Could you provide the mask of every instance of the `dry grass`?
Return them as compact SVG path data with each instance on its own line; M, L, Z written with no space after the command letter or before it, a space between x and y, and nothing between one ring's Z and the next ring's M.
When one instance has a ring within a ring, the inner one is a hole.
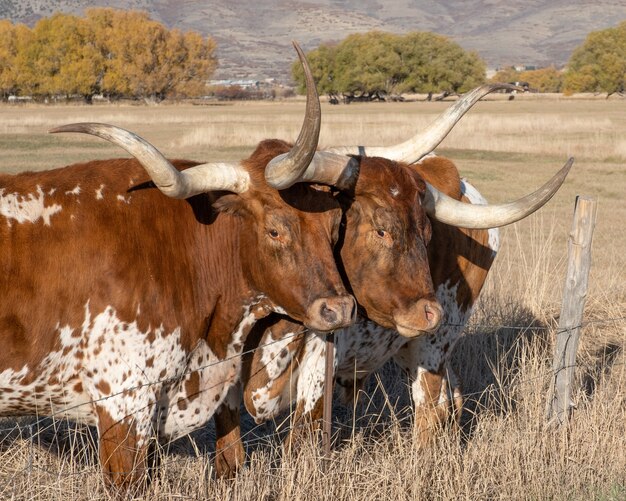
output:
M456 161L462 173L491 200L500 201L519 195L542 182L571 155L578 157L571 175L553 201L538 214L502 231L502 248L469 329L455 351L454 362L463 379L467 403L462 434L443 433L433 447L419 450L413 441L405 407L409 401L403 377L390 365L372 382L355 418L351 410L337 407L335 428L339 437L331 460L325 464L313 443L305 445L298 455L282 461L279 440L270 425L249 432L250 463L235 482L217 482L211 478L211 426L163 451L160 479L152 485L147 499L327 499L331 500L438 499L620 500L626 498L626 363L626 315L626 234L621 228L626 217L626 118L623 100L497 100L480 103L444 143L441 151ZM74 136L46 137L45 129L63 123L86 120L109 121L139 132L171 156L213 160L238 159L248 154L258 139L274 136L294 140L304 104L293 102L273 105L255 103L220 106L2 108L0 170L9 171L46 168L75 161L121 154L119 150L96 140ZM92 434L80 426L44 421L45 431L0 432L0 499L108 499L97 470ZM565 269L566 245L575 194L596 195L599 206L585 319L595 321L584 329L579 350L575 416L569 431L547 428L543 417L553 349L553 329L558 319ZM446 107L447 103L409 103L323 107L323 144L369 143L388 144L403 139ZM3 420L0 429L16 423L12 420Z

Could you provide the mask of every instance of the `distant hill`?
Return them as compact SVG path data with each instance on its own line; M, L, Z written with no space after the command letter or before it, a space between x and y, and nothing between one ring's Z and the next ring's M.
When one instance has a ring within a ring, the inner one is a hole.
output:
M518 64L536 65L565 64L574 48L581 43L590 31L611 27L626 19L626 2L622 0L528 0L524 1L498 0L441 0L434 2L427 0L259 0L138 0L116 1L52 0L0 0L0 17L32 25L41 17L46 17L57 11L80 14L87 8L96 6L146 10L152 17L168 26L212 35L219 43L218 56L221 64L216 78L288 78L290 64L295 58L291 43L295 38L306 50L314 48L321 42L337 41L352 33L375 29L399 33L410 31L433 31L450 37L466 49L476 50L490 67Z

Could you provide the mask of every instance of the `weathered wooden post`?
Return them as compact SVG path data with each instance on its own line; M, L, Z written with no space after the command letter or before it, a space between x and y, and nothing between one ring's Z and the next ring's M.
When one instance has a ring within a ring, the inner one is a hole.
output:
M549 422L556 422L561 425L569 419L574 405L571 398L576 362L576 355L588 285L588 279L591 262L591 252L592 238L596 220L597 201L593 198L585 196L577 196L575 206L573 226L568 241L568 265L553 363L553 374L547 403L546 416Z
M324 457L330 458L332 426L332 405L333 391L334 369L334 333L331 333L326 336L325 347L325 381L324 396L323 419L323 427L322 434Z

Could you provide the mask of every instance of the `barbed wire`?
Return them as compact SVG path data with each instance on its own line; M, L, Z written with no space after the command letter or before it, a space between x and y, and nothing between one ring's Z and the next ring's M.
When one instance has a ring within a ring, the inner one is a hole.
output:
M254 347L237 354L185 371L178 375L167 378L147 382L128 387L106 396L71 406L45 416L41 419L51 419L70 412L82 406L95 404L142 388L181 381L187 376L219 365L252 354L257 350L263 348L295 338L300 335L312 332L303 327L299 331L281 336L280 338ZM529 325L519 326L500 324L484 324L468 325L453 323L443 323L441 327L455 327L478 331L492 329L502 329L524 331L541 330L552 331L556 334L571 331L595 324L602 324L626 321L626 317L615 317L607 319L595 319L584 321L577 325L559 329L554 327ZM213 386L206 388L205 391L225 383L229 381L220 381ZM0 428L0 433L7 431Z
M495 393L501 393L507 389L531 383L550 376L555 371L549 370L541 375L503 385L492 385L480 391L463 394L463 399L467 400L473 397L481 397ZM61 473L57 470L49 470L38 465L29 460L29 464L24 468L13 473L12 480L20 474L29 473L36 470L60 479L64 479L94 473L98 465L92 465L90 469L84 469L80 471ZM276 432L268 436L258 437L245 441L249 445L263 443L270 444L279 437ZM187 463L194 458L187 456L159 462L159 467L166 467L182 463ZM392 417L394 423L400 424L411 421L412 416L408 414L400 418L395 413ZM333 427L354 431L353 425L334 420ZM359 416L359 422L370 418L376 418L378 423L381 417L380 413L370 413ZM242 440L259 429L266 426L265 423L257 425L242 435ZM421 429L425 431L434 431L441 428L441 424L433 424ZM436 403L433 408L452 405L450 401ZM307 422L302 422L295 425L295 427L302 427L309 426ZM128 472L114 472L118 474L133 474L133 470ZM24 428L30 428L31 438L33 425L29 424ZM626 365L625 362L612 364L612 366ZM580 363L569 367L581 367ZM34 441L30 440L32 448ZM162 445L162 450L167 448Z
M476 330L503 329L523 331L529 330L546 331L553 331L557 334L562 332L566 332L594 325L605 325L605 324L622 322L626 321L626 316L622 317L617 317L601 319L594 319L586 320L576 325L565 327L543 326L537 325L515 326L495 324L474 324L470 323L465 325L461 324L445 323L442 325L449 327L460 327L466 330Z
M38 471L59 478L67 478L92 473L98 465L91 465L91 472L87 469L70 472L53 471L36 464L33 458L33 451L35 447L35 437L40 436L50 428L66 420L58 421L58 416L84 405L91 405L123 394L135 390L155 385L181 381L188 375L253 353L257 350L306 334L309 330L302 329L234 355L182 373L176 376L133 386L110 395L79 404L39 418L35 421L27 424L13 423L10 427L0 428L0 434L9 435L17 431L22 439L25 434L30 443L30 452L27 464L24 468L12 472L11 478L3 482L6 486L14 482L18 475ZM443 326L462 328L473 331L500 329L523 331L552 331L556 333L570 331L594 325L603 325L626 321L626 317L615 317L611 318L585 320L578 325L564 328L530 325L474 324L467 325L448 323ZM536 382L541 379L553 378L556 373L554 369L550 369L537 376L521 380L517 379L506 384L491 384L482 390L463 394L462 399L466 401L476 398L487 398L493 394L500 394L508 389ZM282 433L277 429L269 435L250 437L263 428L267 428L267 423L260 423L244 432L240 439L250 447L261 443L272 444ZM355 423L382 417L380 413L365 413L351 424L333 420L333 426L340 429L347 429L354 432ZM192 457L188 455L159 463L160 467L191 461ZM413 418L408 411L406 416L393 415L393 420L400 424ZM586 367L582 364L575 363L558 369L558 370ZM174 441L172 440L160 445L161 451L167 451ZM450 399L434 404L433 408L443 405L451 405ZM291 429L309 425L303 421L292 425ZM612 362L611 367L625 366L626 362ZM433 431L441 425L436 424L431 427L427 427L425 431ZM219 451L223 452L239 443L235 443ZM289 413L280 426L291 419ZM130 474L134 472L115 472L119 474ZM48 420L52 422L46 426L41 426ZM215 386L228 382L220 381ZM0 445L5 440L0 437ZM363 389L358 393L363 395Z
M179 381L188 375L222 364L237 358L242 358L247 355L254 353L256 350L273 345L309 332L307 328L303 328L296 332L281 336L281 338L259 345L235 355L184 372L179 375L133 386L124 389L107 396L81 403L61 410L42 417L41 420L53 419L59 415L67 413L79 407L96 403L139 389L155 385ZM524 326L517 326L501 324L479 324L471 325L469 330L503 329L524 331L535 330L544 330L553 331L556 333L569 331L585 327L590 325L612 323L626 321L626 317L616 317L607 319L596 319L588 320L577 325L566 328L558 329L553 327L528 325ZM16 424L10 428L0 428L0 433L4 433L12 431L20 424ZM445 323L441 326L452 327L464 327L463 324ZM28 425L27 427L37 426L40 423L36 422ZM226 383L227 381L216 382L216 386ZM573 367L563 367L563 369ZM210 387L206 390L214 388ZM268 363L272 361L274 357Z

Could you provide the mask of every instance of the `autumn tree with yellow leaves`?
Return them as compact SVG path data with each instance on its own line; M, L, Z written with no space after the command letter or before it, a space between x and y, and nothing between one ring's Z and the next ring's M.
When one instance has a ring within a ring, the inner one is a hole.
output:
M556 93L561 92L563 81L563 72L552 66L533 70L518 71L512 67L500 69L491 79L492 82L506 82L510 83L517 82L526 82L531 91L546 93Z
M5 97L16 93L38 97L59 97L82 96L88 103L97 93L112 98L129 98L160 101L168 97L193 97L205 93L205 83L216 67L215 42L209 37L202 37L199 33L171 30L153 20L144 12L101 8L88 10L84 18L59 13L39 21L32 30L22 25L14 25L7 21L0 22L0 96Z
M564 93L569 94L577 92L583 92L606 93L608 97L615 93L624 94L626 90L626 21L622 21L617 27L591 32L583 42L573 53L568 63L568 67L564 79Z
M22 85L22 79L18 67L19 61L27 45L29 44L31 36L31 32L25 25L13 25L9 20L0 20L0 98L5 99L12 94L16 94L20 89Z

